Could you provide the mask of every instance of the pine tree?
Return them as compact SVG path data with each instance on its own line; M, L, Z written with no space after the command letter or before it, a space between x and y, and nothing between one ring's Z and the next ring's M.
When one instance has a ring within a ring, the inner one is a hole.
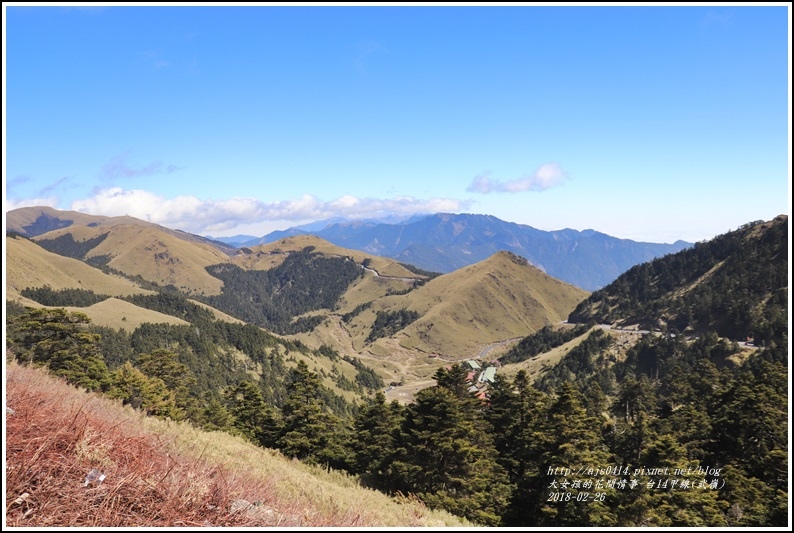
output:
M233 427L253 442L264 447L274 447L277 433L281 430L279 421L271 409L265 403L259 387L253 382L247 380L241 382L235 387L227 391L226 396L230 406L229 411L233 418Z
M187 412L195 409L195 401L190 395L190 389L196 385L196 380L189 368L185 365L179 362L178 354L172 351L163 349L159 349L138 356L138 368L148 376L160 378L173 394L176 405Z
M405 416L404 409L395 401L387 405L385 396L382 392L378 392L373 399L359 409L354 421L354 428L355 440L351 441L353 448L352 453L354 457L354 472L362 475L367 482L376 487L388 490L393 480L391 468L397 452L400 427Z
M403 432L402 455L393 465L396 477L405 491L417 494L431 507L439 507L483 525L498 525L509 498L510 489L505 472L496 461L497 454L487 425L481 415L471 408L477 402L459 398L452 390L442 386L435 386L418 392L415 403L408 407Z
M780 468L768 468L770 452L774 450L786 451L788 442L787 431L788 424L786 408L788 387L785 368L778 363L773 364L762 362L756 371L746 370L742 371L732 386L716 398L717 407L713 427L713 456L722 463L734 462L752 476L761 479L777 488L784 488L783 478L777 472Z
M234 418L224 405L224 404L212 397L200 411L195 421L201 428L207 431L221 431L234 433L234 425L233 427Z
M633 490L622 492L619 516L625 521L630 518L629 522L620 525L663 527L713 527L726 525L724 514L725 506L719 500L719 491L710 484L714 479L698 470L699 462L686 459L686 450L672 434L659 434L649 430L648 442L637 463L647 469L661 469L665 474L656 473L636 476L640 483Z
M307 462L323 464L337 468L347 468L348 458L343 444L344 438L340 422L337 417L331 414L322 400L324 388L318 375L309 369L305 362L299 361L296 367L291 370L287 387L287 396L282 408L283 425L275 445L286 455L303 460Z
M572 485L575 480L559 474L565 468L577 473L581 468L603 468L611 464L611 458L599 433L600 423L598 419L587 414L583 404L583 397L570 382L564 382L559 388L557 397L549 407L544 427L547 437L543 445L540 475L549 498L543 501L540 510L540 526L608 526L614 524L615 518L610 508L615 499L615 492L612 488L584 485L597 482L600 478L581 477L582 486L578 488ZM602 500L590 501L584 504L576 499L596 493L605 494ZM563 494L562 498L555 502L552 494Z
M542 485L543 479L540 474L542 449L546 439L544 420L548 404L548 397L530 385L525 371L520 370L512 382L506 380L498 375L490 391L490 400L486 414L493 431L495 446L498 452L498 461L506 470L510 484L514 486L509 505L503 516L503 524L507 526L529 526L537 524L541 501L547 493Z
M121 399L123 403L137 409L143 409L147 414L161 418L171 418L177 420L183 418L184 412L176 406L172 393L161 379L154 377L148 377L128 361L118 368L113 374L113 385L108 394L111 398Z
M83 313L69 312L62 308L54 309L31 309L26 313L13 319L9 333L9 339L13 345L19 361L47 367L53 374L63 377L70 383L89 390L107 391L111 387L112 378L97 348L99 336L88 332L86 328L90 322L90 318Z

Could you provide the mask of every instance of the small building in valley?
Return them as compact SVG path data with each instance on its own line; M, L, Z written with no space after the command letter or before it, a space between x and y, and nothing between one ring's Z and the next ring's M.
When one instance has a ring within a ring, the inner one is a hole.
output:
M482 383L493 383L495 379L496 372L497 368L493 366L489 366L484 371L480 373L479 380Z

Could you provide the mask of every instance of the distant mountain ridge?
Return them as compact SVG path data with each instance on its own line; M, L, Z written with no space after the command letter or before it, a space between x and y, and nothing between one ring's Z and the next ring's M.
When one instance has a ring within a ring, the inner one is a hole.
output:
M334 223L319 230L308 230L296 228L274 232L242 245L251 246L272 242L286 236L309 233L340 246L398 260L426 270L448 273L483 260L502 250L511 252L527 259L535 266L551 276L589 291L603 287L633 266L689 247L693 244L679 240L672 244L646 243L617 238L592 230L579 231L570 229L543 231L529 226L504 221L489 215L440 213L421 217L414 217L398 224L363 222Z
M244 240L247 236L241 235L229 238L202 237L182 231L169 229L130 217L106 217L42 207L17 209L6 214L7 229L31 238L59 229L64 230L74 225L85 225L99 229L122 225L157 227L179 239L211 246L225 254L232 255L241 247L252 247L299 235L313 235L338 246L396 260L429 271L448 273L484 260L500 251L508 251L524 258L548 275L589 291L597 290L607 285L631 267L691 247L691 243L679 240L672 244L646 243L612 237L591 229L580 231L569 229L545 231L528 226L505 221L490 215L442 213L398 219L344 221L329 219L269 233L261 238Z

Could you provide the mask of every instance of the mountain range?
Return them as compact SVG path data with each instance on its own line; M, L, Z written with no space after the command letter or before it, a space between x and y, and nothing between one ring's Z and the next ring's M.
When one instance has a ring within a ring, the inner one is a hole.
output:
M548 275L589 291L600 289L632 266L691 247L691 243L680 240L670 244L640 242L617 238L592 230L579 231L570 229L547 231L505 221L489 215L439 213L426 216L414 216L398 222L384 222L380 220L346 221L331 219L270 233L260 238L235 237L226 239L198 236L176 230L161 228L169 235L217 249L226 254L233 254L237 248L248 248L277 241L288 236L313 235L338 246L396 260L431 272L448 273L483 260L502 250L508 251L524 258ZM70 232L69 227L85 223L90 215L47 208L23 208L7 214L7 228L30 238L59 229L61 234L51 233L54 238ZM129 222L129 217L93 217L90 223L96 235L100 233L99 227L119 226ZM168 278L167 267L164 263L161 281ZM100 255L101 249L91 254Z
M565 320L632 321L646 325L660 317L646 313L651 318L617 317L584 311L604 299L564 280L549 274L553 267L606 280L615 274L621 281L610 284L611 291L625 283L626 275L608 273L637 260L637 254L661 253L662 247L681 246L692 254L670 253L657 260L626 267L632 272L654 264L660 272L677 270L671 266L705 248L702 244L653 245L617 239L592 231L545 232L480 215L438 215L409 219L400 224L366 223L335 223L318 232L328 238L388 252L407 244L397 259L334 244L329 240L300 229L269 243L239 247L128 217L104 217L45 208L21 208L7 213L7 229L32 240L7 239L7 297L29 304L34 303L24 295L25 289L47 286L55 290L87 289L115 300L97 303L83 310L100 325L129 328L145 322L177 323L184 317L136 307L128 297L170 288L211 309L217 319L248 322L299 340L314 350L326 345L344 355L359 357L376 365L387 381L426 380L442 361L473 357L490 346L521 337ZM473 259L506 242L511 246L440 276L399 260L423 248L439 265L457 255ZM686 315L680 312L665 321L682 326ZM705 276L713 265L707 257L698 267ZM319 290L307 290L306 283L321 284ZM539 248L526 252L531 242L541 242ZM634 283L659 286L653 279ZM455 243L447 249L441 243Z
M429 273L389 258L337 246L314 235L301 234L262 245L235 249L208 239L168 229L129 217L99 217L44 208L24 208L7 213L7 230L30 237L26 239L7 238L7 298L29 305L41 305L30 298L32 289L47 287L55 291L91 290L105 300L80 309L99 325L130 330L142 322L174 323L184 317L163 315L161 310L136 308L130 298L166 289L183 293L198 304L210 306L216 318L228 321L241 319L298 340L314 350L326 345L342 355L359 357L371 364L389 381L426 380L445 359L456 360L477 355L487 345L526 335L544 326L562 321L589 292L550 276L513 252L501 251L477 263L443 275ZM109 298L114 298L116 312L110 312ZM412 317L411 322L397 323L399 317Z
M238 246L251 246L275 241L286 236L310 233L340 246L398 260L426 270L447 273L480 261L501 250L509 251L525 258L538 268L551 276L589 291L603 287L632 266L690 247L691 243L680 240L670 244L640 242L617 238L592 230L579 231L570 229L543 231L529 226L504 221L489 215L437 213L432 215L412 217L399 223L386 223L374 221L330 221L321 228L317 225L297 227L271 233L261 238L238 242Z

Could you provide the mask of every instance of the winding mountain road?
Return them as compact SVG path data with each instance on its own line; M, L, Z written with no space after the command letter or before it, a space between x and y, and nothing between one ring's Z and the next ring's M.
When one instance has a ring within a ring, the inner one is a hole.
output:
M392 280L396 280L413 283L419 281L419 278L403 277L385 276L380 274L374 269L359 264L360 267L374 275L379 278Z
M503 346L508 343L520 340L524 337L517 337L515 338L508 339L494 343L488 345L480 351L476 358L480 359L485 357L490 351L498 347Z

